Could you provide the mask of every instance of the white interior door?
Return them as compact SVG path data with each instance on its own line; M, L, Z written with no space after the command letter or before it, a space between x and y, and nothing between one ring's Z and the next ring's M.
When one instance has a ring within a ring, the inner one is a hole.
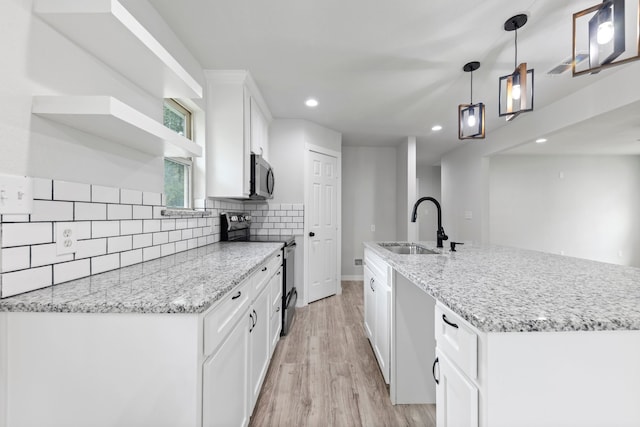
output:
M337 158L310 150L309 155L309 177L307 190L309 195L308 212L308 272L309 294L308 303L336 294L338 273L337 268L337 202L338 184Z

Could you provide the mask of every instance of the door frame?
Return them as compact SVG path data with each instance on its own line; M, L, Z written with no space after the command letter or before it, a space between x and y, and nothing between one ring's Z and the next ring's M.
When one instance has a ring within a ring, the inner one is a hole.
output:
M308 276L309 272L309 247L308 237L310 220L310 213L309 209L311 196L308 190L309 180L310 164L310 153L314 152L330 156L336 158L336 171L337 175L336 192L336 224L337 228L336 233L336 275L337 289L336 294L342 294L341 280L341 211L341 186L342 182L341 165L341 152L306 142L305 144L304 163L304 203L305 207L304 212L304 244L305 248L304 255L304 287L303 306L309 305L309 280Z

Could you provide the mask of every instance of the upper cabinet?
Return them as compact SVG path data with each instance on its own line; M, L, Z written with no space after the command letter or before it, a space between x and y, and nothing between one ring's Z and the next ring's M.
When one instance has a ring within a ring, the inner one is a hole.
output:
M143 26L134 16L129 13L121 3L116 0L35 0L34 11L40 17L74 42L122 74L133 82L153 95L163 98L201 98L204 90L198 83L180 64Z
M270 112L249 72L245 70L205 70L207 107L206 116L206 166L207 184L206 189L208 197L235 198L248 198L250 194L250 153L257 153L268 159L268 130L272 117Z

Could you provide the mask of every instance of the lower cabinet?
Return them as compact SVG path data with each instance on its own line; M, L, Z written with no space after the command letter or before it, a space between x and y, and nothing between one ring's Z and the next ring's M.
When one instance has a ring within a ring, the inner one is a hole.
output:
M204 363L203 370L203 427L226 426L244 426L248 424L249 416L249 377L248 373L249 339L250 329L247 322L243 319L233 329L218 351Z
M364 270L364 326L368 339L373 342L374 340L373 332L375 323L375 307L376 309L375 299L374 278L372 273L368 266L365 265Z
M282 284L281 280L282 270L274 257L243 284L237 287L238 291L232 291L228 301L224 300L205 316L205 361L203 367L203 427L247 426L261 389L275 346L279 338L281 322L273 323L274 299L281 301ZM220 344L209 357L206 352L209 347L206 339L214 333L225 335ZM240 314L228 308L229 316L223 318L225 303L243 307ZM217 322L207 321L210 317L214 319L218 316ZM207 325L213 325L210 334L207 330ZM249 293L244 303L245 292Z
M388 266L379 258L365 250L364 285L364 326L385 381L388 385L390 380L390 333L391 311L391 287L388 281Z
M437 349L436 352L436 361L434 365L434 376L437 382L436 393L437 410L436 411L436 426L441 427L478 427L478 389L472 382L467 379L465 375L458 370L452 362Z
M282 329L282 311L283 303L282 298L283 282L283 269L281 267L271 280L270 286L271 290L271 322L270 326L271 344L271 354L275 349L276 345L280 338L280 334Z
M269 331L270 325L270 315L271 309L270 290L270 286L265 286L258 297L255 300L250 310L250 314L251 326L249 330L249 343L250 353L249 357L250 373L250 411L252 411L259 394L269 364L271 353L271 339Z

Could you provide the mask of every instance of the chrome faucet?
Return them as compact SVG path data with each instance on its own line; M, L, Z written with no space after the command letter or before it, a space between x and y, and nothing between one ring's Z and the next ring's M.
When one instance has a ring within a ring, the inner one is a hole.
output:
M411 222L416 222L417 218L417 211L418 207L423 201L428 200L434 203L437 209L437 220L438 224L437 235L437 247L442 249L443 245L442 242L449 239L447 235L446 235L443 226L442 228L441 208L440 204L435 198L429 197L422 197L415 203L413 209L411 218Z

